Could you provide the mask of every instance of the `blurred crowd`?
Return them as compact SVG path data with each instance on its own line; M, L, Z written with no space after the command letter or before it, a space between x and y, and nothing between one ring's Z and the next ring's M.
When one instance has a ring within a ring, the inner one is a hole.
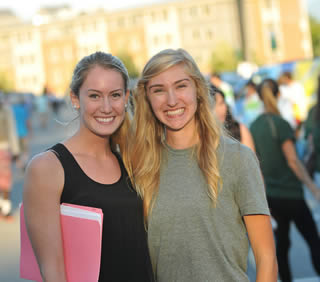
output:
M48 123L49 113L53 113L55 116L59 116L59 111L64 102L64 100L58 98L53 95L48 93L47 89L45 88L42 95L38 96L32 94L12 93L0 93L0 215L6 217L10 216L12 209L10 197L12 182L12 173L13 165L23 173L29 159L29 144L33 129L31 121L32 116L36 114L38 123L35 125L42 129L47 129Z
M217 117L224 125L228 134L253 150L259 159L262 174L265 182L267 199L274 224L274 228L277 250L277 257L281 281L292 281L292 276L289 265L290 233L290 224L294 223L308 245L315 271L320 275L320 241L314 215L319 206L320 194L320 75L317 82L316 104L308 108L308 100L303 86L299 81L295 81L290 72L283 72L277 80L266 78L257 85L252 79L246 82L242 96L236 97L227 83L221 80L217 74L213 74L210 79L211 83L211 93L215 98L214 110Z

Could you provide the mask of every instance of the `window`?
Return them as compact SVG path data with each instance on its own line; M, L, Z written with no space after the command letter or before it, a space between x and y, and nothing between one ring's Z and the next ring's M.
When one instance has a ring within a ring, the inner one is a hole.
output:
M190 16L192 16L192 17L197 15L197 8L195 7L191 7L190 10Z
M205 15L210 15L210 9L209 5L205 5L203 8L203 11Z
M137 18L139 18L135 15L133 16L132 16L131 20L132 24L136 24L137 22Z
M268 9L272 9L272 0L267 0L263 1L265 2L265 7Z
M156 20L156 16L155 12L152 12L151 15L152 22L155 22Z
M164 10L163 13L163 20L167 20L168 18L168 14L166 10Z
M122 18L118 19L118 27L123 27L124 25L124 18L120 17Z
M200 34L199 30L194 30L193 33L193 39L199 39L200 38Z

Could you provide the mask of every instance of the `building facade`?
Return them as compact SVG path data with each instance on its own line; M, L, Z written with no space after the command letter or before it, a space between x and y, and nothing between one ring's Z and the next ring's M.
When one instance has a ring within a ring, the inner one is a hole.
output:
M151 56L165 48L184 48L193 56L203 72L210 72L210 59L213 54L219 55L217 46L223 44L230 47L240 59L261 64L275 63L301 59L309 59L313 57L307 9L305 0L176 0L144 6L113 11L98 10L90 13L75 14L67 6L61 9L43 10L35 16L35 24L23 24L1 25L1 12L0 16L0 51L5 55L0 58L0 73L5 72L12 79L16 91L40 93L45 86L52 92L61 95L67 93L74 65L84 56L99 50L117 55L125 53L131 56L139 71Z

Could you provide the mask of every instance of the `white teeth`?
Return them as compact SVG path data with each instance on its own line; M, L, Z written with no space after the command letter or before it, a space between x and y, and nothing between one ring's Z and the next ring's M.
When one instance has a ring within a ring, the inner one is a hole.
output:
M169 116L178 115L182 114L184 111L184 109L182 108L172 111L167 111L167 115Z
M97 118L96 117L97 121L106 123L109 122L113 121L114 119L114 117L110 117L108 118Z

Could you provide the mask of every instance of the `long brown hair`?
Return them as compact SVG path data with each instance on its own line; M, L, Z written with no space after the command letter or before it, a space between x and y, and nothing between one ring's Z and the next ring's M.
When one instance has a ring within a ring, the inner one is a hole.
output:
M279 94L279 89L278 85L276 81L272 79L264 79L258 87L258 92L259 96L263 102L264 103L265 111L268 113L272 113L280 116L280 112L277 105L277 97Z

